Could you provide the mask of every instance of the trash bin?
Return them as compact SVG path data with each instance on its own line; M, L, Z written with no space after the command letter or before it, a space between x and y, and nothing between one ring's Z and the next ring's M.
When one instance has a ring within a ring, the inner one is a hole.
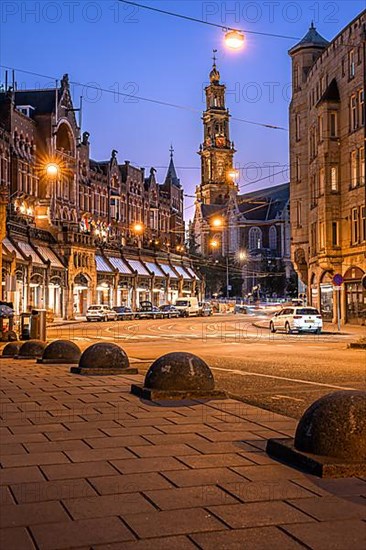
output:
M29 340L30 338L30 318L31 314L27 312L25 312L20 314L20 340Z
M46 341L46 317L47 311L44 309L32 309L30 317L30 339L34 339L44 341Z

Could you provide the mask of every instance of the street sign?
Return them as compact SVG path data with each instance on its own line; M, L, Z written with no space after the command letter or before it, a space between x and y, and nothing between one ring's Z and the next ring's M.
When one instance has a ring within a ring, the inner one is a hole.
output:
M227 288L228 291L231 291L232 289L232 285L228 285Z
M333 285L337 286L341 286L342 285L344 280L341 274L335 274L333 278Z

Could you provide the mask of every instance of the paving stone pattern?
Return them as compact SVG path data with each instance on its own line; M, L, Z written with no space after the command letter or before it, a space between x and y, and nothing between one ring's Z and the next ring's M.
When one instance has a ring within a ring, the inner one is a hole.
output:
M153 403L143 402L129 393L131 383L142 383L142 377L129 375L88 379L69 374L68 366L46 366L27 361L3 361L0 387L1 409L0 439L1 445L0 490L0 550L55 549L164 550L255 550L298 549L331 550L362 549L366 547L366 479L321 480L273 461L264 452L267 437L293 436L296 425L294 420L232 400L203 402L197 401Z

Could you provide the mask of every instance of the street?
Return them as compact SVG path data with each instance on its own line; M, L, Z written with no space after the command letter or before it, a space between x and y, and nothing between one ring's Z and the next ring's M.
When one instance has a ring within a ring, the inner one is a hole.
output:
M328 331L320 335L306 334L287 335L283 333L271 334L268 329L258 327L268 326L268 317L258 315L252 316L227 314L206 318L192 317L188 319L142 320L101 323L78 323L48 328L48 339L72 339L83 349L98 341L109 341L117 343L127 352L132 362L136 362L141 373L145 373L154 359L172 351L188 351L204 358L213 371L218 386L240 400L298 419L305 409L320 396L340 389L366 389L366 360L364 351L347 349L347 344L359 337L345 328L340 334Z

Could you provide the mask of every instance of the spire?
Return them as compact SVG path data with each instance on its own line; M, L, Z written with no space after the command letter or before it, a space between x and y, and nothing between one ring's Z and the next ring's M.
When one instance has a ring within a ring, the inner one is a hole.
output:
M290 55L296 51L301 48L306 47L326 48L330 43L318 33L315 26L312 20L308 31L301 41L299 42L289 50Z
M177 187L181 187L179 178L178 178L174 163L174 150L173 145L171 145L170 150L170 161L165 181L166 183L168 182Z
M212 84L219 84L220 78L220 74L217 68L216 63L216 55L217 51L215 48L213 51L213 67L210 73L210 80Z

